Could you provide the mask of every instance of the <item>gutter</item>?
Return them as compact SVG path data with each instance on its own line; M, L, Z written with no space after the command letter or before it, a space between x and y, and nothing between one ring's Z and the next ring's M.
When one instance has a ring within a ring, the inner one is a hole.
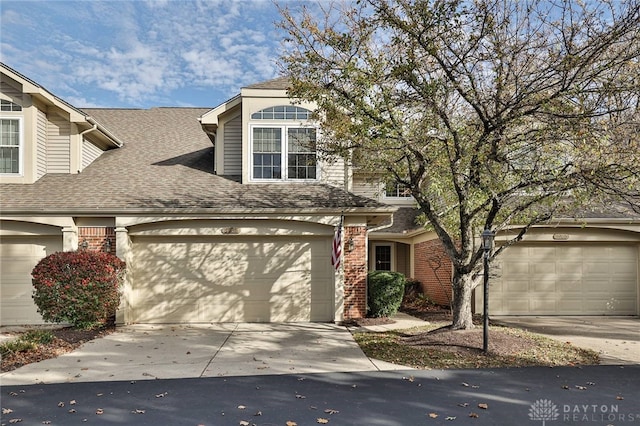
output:
M94 129L88 129L89 131L98 130L113 141L118 148L122 147L125 143L122 141L101 125L97 122L90 116L84 116L87 122L94 126ZM86 131L81 133L84 134Z

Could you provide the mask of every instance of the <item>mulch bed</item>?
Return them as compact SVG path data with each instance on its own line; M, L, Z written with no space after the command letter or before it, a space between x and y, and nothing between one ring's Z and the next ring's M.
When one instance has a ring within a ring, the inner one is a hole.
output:
M37 349L23 352L16 352L2 357L0 364L0 372L4 372L11 371L24 365L41 361L59 356L72 351L79 347L86 342L110 333L115 331L115 326L111 324L102 328L91 330L85 330L75 329L71 327L55 328L50 330L54 337L53 341L47 344L42 344L38 345ZM18 337L19 333L15 333L15 337Z

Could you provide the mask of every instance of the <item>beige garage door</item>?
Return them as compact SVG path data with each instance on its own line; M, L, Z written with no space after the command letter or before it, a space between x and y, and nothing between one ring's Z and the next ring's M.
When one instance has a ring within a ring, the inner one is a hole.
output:
M61 237L44 236L42 237L1 237L0 242L0 283L1 288L0 301L0 325L14 325L41 324L43 321L32 299L31 271L40 259L52 253L62 250L62 244Z
M636 247L627 245L579 245L555 244L553 245L519 245L507 249L498 263L500 277L491 279L489 300L491 315L637 315L638 279L638 252ZM478 301L482 307L481 289L477 289Z
M289 237L145 237L133 237L132 297L130 301L133 322L169 323L174 322L270 322L333 321L334 292L333 271L330 262L331 238Z

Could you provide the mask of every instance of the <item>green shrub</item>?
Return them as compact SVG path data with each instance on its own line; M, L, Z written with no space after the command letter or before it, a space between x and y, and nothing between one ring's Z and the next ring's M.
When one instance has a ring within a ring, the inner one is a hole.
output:
M405 287L405 276L401 273L386 271L372 271L368 273L368 293L367 297L368 307L367 307L369 316L374 317L387 317L396 314L401 305Z
M78 251L53 253L41 260L32 271L32 282L34 287L33 298L40 314L46 322L69 323L78 328L92 328L105 323L109 317L113 315L120 302L120 294L119 289L125 269L125 263L114 255L102 252Z

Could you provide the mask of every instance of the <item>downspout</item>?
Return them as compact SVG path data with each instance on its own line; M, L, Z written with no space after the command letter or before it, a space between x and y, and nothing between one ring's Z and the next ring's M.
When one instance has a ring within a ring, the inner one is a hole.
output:
M83 162L83 157L82 155L84 139L83 136L98 129L97 123L95 123L92 127L83 131L79 134L80 141L79 142L79 146L78 148L80 152L78 156L79 160L78 170L78 174L82 172L83 168L82 166Z

